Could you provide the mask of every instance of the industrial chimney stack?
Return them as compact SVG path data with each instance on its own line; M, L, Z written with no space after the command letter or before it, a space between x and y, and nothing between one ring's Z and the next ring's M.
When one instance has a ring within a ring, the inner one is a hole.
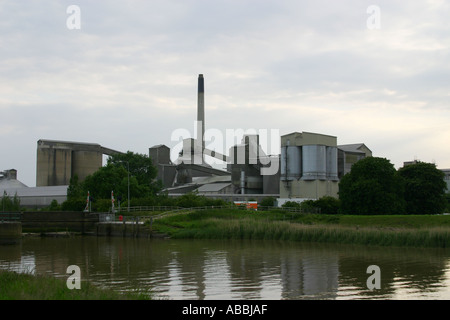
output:
M197 139L201 139L202 153L202 155L205 147L204 137L205 131L205 121L204 90L204 81L203 74L199 74L198 81L198 104L197 125L202 127L201 128L201 137L197 136ZM198 127L197 132L200 133Z

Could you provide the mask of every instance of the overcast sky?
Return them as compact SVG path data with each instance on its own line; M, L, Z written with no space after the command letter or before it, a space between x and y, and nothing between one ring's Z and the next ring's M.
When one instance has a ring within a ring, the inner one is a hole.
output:
M48 139L98 143L107 148L147 154L150 146L164 144L175 150L182 140L173 138L181 129L195 135L198 74L205 76L206 127L215 138L215 151L228 153L226 141L218 143L218 132L223 132L224 141L228 130L253 130L268 135L307 131L336 136L338 144L363 143L377 156L388 158L398 169L403 162L416 159L437 164L438 168L450 168L450 2L445 0L411 1L346 0L332 1L271 0L87 1L34 1L0 0L0 132L3 142L0 152L0 171L13 168L18 170L18 179L29 186L36 186L36 152L38 139ZM70 5L76 5L80 12L68 10ZM280 150L267 150L274 155Z

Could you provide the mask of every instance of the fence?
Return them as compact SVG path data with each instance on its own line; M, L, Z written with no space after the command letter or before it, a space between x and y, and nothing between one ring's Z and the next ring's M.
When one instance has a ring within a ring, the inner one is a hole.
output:
M7 221L21 221L22 217L22 214L19 212L0 212L0 222Z
M296 207L272 207L260 206L256 209L245 207L247 206L230 205L225 206L213 206L191 207L160 206L140 206L130 207L129 212L143 212L145 211L162 212L159 214L148 216L139 216L135 215L129 216L123 215L120 213L127 213L129 208L122 208L114 213L99 213L99 222L116 222L141 224L147 221L151 221L165 217L173 216L174 215L187 214L193 211L199 211L221 209L267 211L281 211L285 213L296 213L309 214L320 213L320 208L308 208L308 209Z
M111 222L115 220L115 214L111 213L99 213L98 218L100 223L101 222Z
M120 208L120 210L115 209L117 213L125 212L131 212L154 211L162 211L163 213L175 211L188 210L192 211L195 210L223 209L235 209L252 210L256 209L249 209L244 206L229 205L227 206L214 206L192 207L164 206L140 206L130 207L128 211L128 208ZM289 207L282 207L258 206L256 210L263 211L273 211L280 210L289 212L300 213L320 213L320 208L313 207L311 208Z
M181 207L175 206L135 206L128 208L129 207L124 207L116 208L114 209L116 213L125 212L133 212L152 211L169 211L174 210L181 209Z

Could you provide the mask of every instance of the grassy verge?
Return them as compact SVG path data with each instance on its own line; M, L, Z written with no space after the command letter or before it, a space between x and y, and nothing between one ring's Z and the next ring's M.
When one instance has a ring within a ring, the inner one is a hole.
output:
M187 214L169 217L156 220L153 225L154 230L167 234L174 238L231 239L256 239L319 242L350 243L354 244L425 247L450 247L450 216L413 215L395 216L354 216L287 213L279 211L263 212L236 210L211 210L209 211L198 211Z
M68 289L65 280L47 276L36 276L29 274L21 274L10 271L0 271L0 300L142 300L149 299L148 295L137 293L121 293L110 290L106 290L98 288L87 282L81 282L81 289Z

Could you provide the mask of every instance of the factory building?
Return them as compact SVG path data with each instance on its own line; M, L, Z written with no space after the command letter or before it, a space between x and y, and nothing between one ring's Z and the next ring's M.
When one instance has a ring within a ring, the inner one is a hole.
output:
M47 207L54 199L59 203L64 202L67 198L67 186L56 186L34 187L29 187L17 179L17 170L13 169L1 171L0 174L0 198L4 196L12 198L16 196L20 199L20 204L22 207L35 208Z
M450 169L441 169L441 170L444 174L444 181L446 182L447 188L446 193L449 193L450 195Z
M214 196L229 200L241 200L256 195L263 197L263 195L278 196L279 192L279 172L273 175L263 175L261 171L267 165L269 156L266 155L259 144L259 135L244 135L241 143L231 147L227 156L206 148L204 139L205 129L205 91L204 78L201 73L198 77L197 122L197 139L188 138L183 140L183 148L178 157L172 164L169 157L171 151L167 146L159 145L150 148L149 153L153 162L158 168L158 178L162 181L166 191L169 195L174 196L193 191L206 196ZM226 169L214 168L205 161L205 155L222 161ZM271 156L270 160L279 162L279 156Z
M18 180L17 179L17 170L15 169L8 169L10 170L5 170L0 172L0 189L4 190L10 188L26 188L27 186L23 183Z
M372 156L372 152L366 145L362 143L357 143L359 144L354 144L338 145L338 172L339 180L344 175L350 172L352 165L358 161L364 158Z
M161 181L164 188L170 187L174 185L176 177L176 166L172 162L170 158L170 148L165 145L160 144L149 148L149 157L152 161L153 165L157 168L157 179Z
M259 135L244 135L240 144L230 147L227 168L231 175L231 181L234 188L234 193L239 194L279 194L279 156L270 156L266 155L260 144ZM263 174L262 169L271 164L271 160L277 162L278 171L274 174Z
M303 200L306 199L318 199L324 196L328 196L337 197L338 191L338 157L337 138L333 136L307 132L295 132L281 137L281 161L280 186L280 199L290 199L294 198Z
M194 191L204 196L219 198L229 201L238 201L254 199L259 200L267 196L280 198L279 204L292 199L299 201L306 199L316 199L326 196L337 197L339 179L348 172L353 164L363 158L373 154L363 143L337 146L337 137L328 135L308 132L295 132L281 136L281 153L276 155L267 155L261 147L258 135L244 135L241 142L231 147L226 155L205 148L205 86L203 74L198 75L197 120L197 138L183 139L183 148L176 160L170 160L170 148L161 144L149 148L149 156L157 170L157 177L170 197ZM11 187L15 171L6 172L3 176L9 176L9 184L8 191L14 190L24 198L34 195L39 196L42 201L30 200L33 205L49 205L53 197L60 202L64 201L71 178L77 175L81 181L98 170L102 165L103 155L112 155L120 152L103 147L99 144L50 140L39 140L37 144L37 161L36 188L28 188L24 186ZM205 161L205 155L223 161L224 170L213 167ZM271 168L274 163L276 170L266 170ZM0 175L0 187L2 182Z
M103 147L98 144L50 140L39 140L37 143L37 167L36 186L52 186L69 185L71 178L77 175L80 180L84 180L87 176L92 174L102 166L103 154L112 155L120 152Z
M372 151L363 143L341 145L337 145L337 137L328 135L308 132L294 132L281 137L281 162L280 185L280 197L278 204L280 205L287 201L296 201L300 202L307 199L318 199L325 196L338 197L339 184L339 180L351 170L352 165L363 158L372 156Z
M100 146L99 144L78 142L73 142L53 140L44 140L42 139L37 141L37 156L36 187L28 187L17 179L17 170L13 169L7 170L0 172L0 197L5 195L9 197L19 196L21 206L31 208L40 208L49 206L54 199L60 204L67 199L67 188L70 183L70 179L76 175L82 180L99 169L102 165L104 154L108 155L112 155L120 152Z

